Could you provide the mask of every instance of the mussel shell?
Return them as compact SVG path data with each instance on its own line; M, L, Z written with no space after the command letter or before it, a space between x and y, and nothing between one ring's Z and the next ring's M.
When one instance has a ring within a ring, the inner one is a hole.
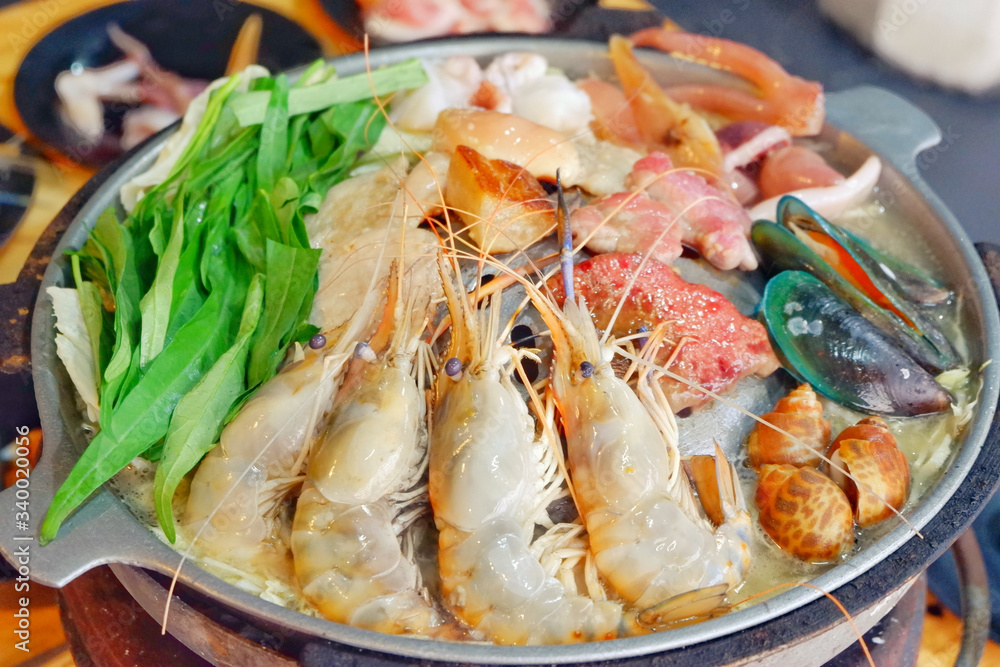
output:
M933 373L938 373L946 369L951 362L944 358L932 343L910 327L894 313L879 306L865 294L845 279L825 260L790 231L775 223L767 221L757 221L752 226L751 239L762 259L762 266L771 275L785 271L805 271L816 277L887 335L907 354L924 368Z
M929 374L885 336L882 332L812 275L799 271L786 271L772 278L766 286L759 311L775 344L775 352L789 371L801 381L810 383L816 391L841 404L862 412L901 416L912 416L935 413L950 409L951 397Z
M803 229L821 232L846 251L862 268L875 286L899 312L903 313L916 327L916 334L926 340L938 354L941 363L935 365L934 372L959 366L961 360L956 350L940 329L907 298L898 284L887 276L878 260L872 257L841 228L831 223L799 199L792 196L781 197L777 206L777 222L790 230L793 224ZM916 274L911 271L910 278ZM867 311L861 312L867 316Z
M930 306L948 302L954 297L953 292L944 286L921 269L899 259L872 246L867 240L848 230L842 229L855 246L869 256L884 276L898 287L902 295L914 302Z

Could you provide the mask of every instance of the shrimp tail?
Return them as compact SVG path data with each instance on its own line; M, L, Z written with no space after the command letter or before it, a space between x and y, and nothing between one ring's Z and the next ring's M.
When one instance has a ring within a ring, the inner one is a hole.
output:
M740 487L736 469L727 459L720 447L716 442L714 456L704 455L693 456L684 462L684 466L697 492L702 507L716 529L716 535L724 534L736 550L731 567L741 580L749 565L750 554L749 548L752 538L752 525Z
M719 584L679 594L641 611L637 618L639 623L648 628L658 628L687 619L708 617L718 612L724 606L728 588L727 584Z
M714 456L706 455L694 455L685 462L685 467L698 493L702 506L712 523L717 527L734 517L740 510L745 511L745 505L737 491L738 483L735 470L727 460L720 447L716 443Z

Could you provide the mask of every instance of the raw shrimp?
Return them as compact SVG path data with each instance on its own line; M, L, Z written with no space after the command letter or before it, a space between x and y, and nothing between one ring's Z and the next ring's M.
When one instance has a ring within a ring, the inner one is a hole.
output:
M279 553L283 547L275 541L275 515L280 501L298 482L303 467L302 450L320 415L328 406L347 355L330 355L309 351L304 360L286 367L264 385L223 430L219 444L204 457L192 481L183 522L191 533L196 536L199 553L213 557L224 556L230 561L249 562L263 552Z
M429 313L432 293L412 295L410 303L397 302L398 287L390 293L384 323L371 342L376 347L394 321L391 346L378 357L368 344L359 343L328 423L313 448L302 492L298 499L290 538L296 574L304 596L330 620L382 632L440 636L451 629L442 616L420 591L418 570L404 553L397 535L405 527L414 503L422 498L426 489L408 493L426 470L425 402L412 366Z
M555 352L549 387L559 408L567 445L567 459L575 501L588 531L596 568L622 598L643 611L643 622L662 622L708 613L723 604L726 593L740 585L749 564L751 524L734 469L717 450L715 485L698 486L703 499L714 496L721 505L723 522L716 529L696 500L686 474L682 471L676 423L657 380L641 371L638 388L641 399L610 367L611 349L602 348L586 305L574 302L571 281L567 281L567 297L561 312L532 290L536 306L550 328ZM656 350L661 332L651 335L646 350Z
M435 284L439 281L434 261L437 238L429 231L416 228L422 218L416 203L401 184L409 182L407 159L402 157L386 164L379 170L360 175L335 185L327 194L318 212L305 219L311 245L323 249L319 272L319 287L315 296L310 320L327 332L335 330L357 312L373 280L384 280L393 258L405 258L403 270L409 280L415 280L424 285ZM371 333L362 333L361 340Z
M283 546L280 539L275 537L280 503L300 482L308 450L306 446L320 418L329 408L354 342L370 337L375 308L384 294L375 287L381 283L378 259L367 269L362 299L356 300L353 314L336 329L325 328L329 342L322 350L305 352L305 358L287 365L274 377L262 386L223 430L219 445L210 451L200 464L191 484L184 520L200 552L212 557L224 554L231 560L249 562L262 551L279 552ZM390 255L391 248L379 251ZM330 263L325 256L320 265Z
M429 493L436 523L440 532L438 556L444 604L473 630L498 644L541 644L582 642L644 632L632 614L624 613L620 604L577 595L548 573L533 554L530 541L537 518L559 491L550 449L536 440L527 406L510 381L511 366L518 351L497 341L499 304L494 301L487 326L483 312L474 312L441 268L452 321L451 340L438 378L431 422Z

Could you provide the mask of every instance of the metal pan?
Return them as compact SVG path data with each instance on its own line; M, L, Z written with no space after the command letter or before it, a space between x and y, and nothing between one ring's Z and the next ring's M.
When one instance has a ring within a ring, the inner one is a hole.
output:
M54 350L52 305L44 289L67 281L67 264L58 251L46 274L34 314L32 344L35 385L45 438L45 453L30 480L30 520L26 529L16 525L13 510L17 488L0 495L0 551L14 563L27 546L31 578L44 584L61 586L97 564L114 563L139 566L162 573L173 573L181 557L147 530L109 490L102 490L65 523L57 540L43 548L34 541L45 509L85 443L74 393ZM833 160L850 169L872 153L880 154L886 166L878 187L905 221L907 237L934 249L942 272L962 295L961 317L973 366L1000 357L1000 328L994 296L984 267L961 227L921 179L915 165L916 154L940 141L940 131L926 115L892 94L876 88L863 88L827 95L828 124L820 138L831 147ZM293 633L390 654L467 663L564 663L625 658L692 646L725 644L731 634L761 631L790 614L805 622L829 614L819 610L819 591L796 587L764 603L698 624L642 637L571 646L513 647L433 642L379 634L308 617L258 599L189 564L181 572L180 581L190 589L263 624ZM878 603L871 590L853 590L853 582L898 553L907 553L893 586L881 588L883 592L899 588L959 535L1000 479L1000 462L983 449L996 410L1000 371L994 363L982 372L983 388L973 419L964 431L948 467L920 503L906 514L910 525L894 525L848 561L813 579L814 586L869 606ZM523 37L452 39L384 49L370 55L373 67L411 57L439 58L462 53L484 58L511 50L537 51L573 76L611 74L604 44ZM58 249L81 247L99 212L116 201L120 185L150 166L169 129L93 179L60 215L74 218ZM666 83L728 79L724 74L654 53L641 54L656 77ZM915 542L914 531L930 524L971 472L977 494L967 487L956 518L927 527L934 543ZM364 59L358 54L334 61L342 75L363 71Z

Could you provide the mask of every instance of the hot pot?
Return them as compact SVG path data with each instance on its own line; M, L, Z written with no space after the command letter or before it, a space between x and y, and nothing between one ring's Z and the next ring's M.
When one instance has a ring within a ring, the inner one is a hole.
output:
M29 484L31 520L26 531L14 524L15 487L0 494L0 550L11 561L28 546L32 580L59 587L97 565L131 566L171 575L181 556L146 528L110 489L100 490L64 524L57 539L43 548L37 544L37 531L50 500L86 442L71 382L55 353L52 305L44 288L66 283L70 272L62 251L81 246L100 212L117 201L118 190L127 180L149 167L172 129L168 129L99 173L71 201L60 215L72 220L45 275L34 311L32 338L33 375L46 448ZM439 642L380 634L309 617L261 600L187 562L179 574L181 586L296 642L323 640L380 653L413 658L482 664L567 663L613 660L655 654L670 663L672 657L701 664L731 663L792 640L825 634L832 653L854 640L854 632L844 625L839 611L814 588L794 587L762 603L703 622L642 637L568 646L515 647ZM868 87L827 94L827 124L819 139L830 147L831 160L852 169L873 152L885 163L879 185L881 199L911 225L908 238L934 248L941 273L962 296L962 324L973 366L1000 358L1000 328L995 295L983 263L957 221L921 179L916 167L916 155L940 141L940 131L924 113L887 91ZM982 370L982 391L970 424L965 428L945 470L919 503L907 511L908 526L898 521L847 561L811 580L814 587L833 593L856 619L862 632L875 623L905 591L910 582L963 532L1000 481L1000 456L994 451L998 432L994 419L1000 382L1000 369L995 363ZM437 58L463 54L484 58L512 50L536 51L572 76L613 74L602 43L515 36L455 39L379 49L369 55L373 68L410 57ZM734 86L726 74L652 52L639 55L661 83L718 80ZM357 54L332 61L343 75L364 71L364 57ZM803 655L797 664L821 661L833 653ZM696 420L684 428L706 428Z

